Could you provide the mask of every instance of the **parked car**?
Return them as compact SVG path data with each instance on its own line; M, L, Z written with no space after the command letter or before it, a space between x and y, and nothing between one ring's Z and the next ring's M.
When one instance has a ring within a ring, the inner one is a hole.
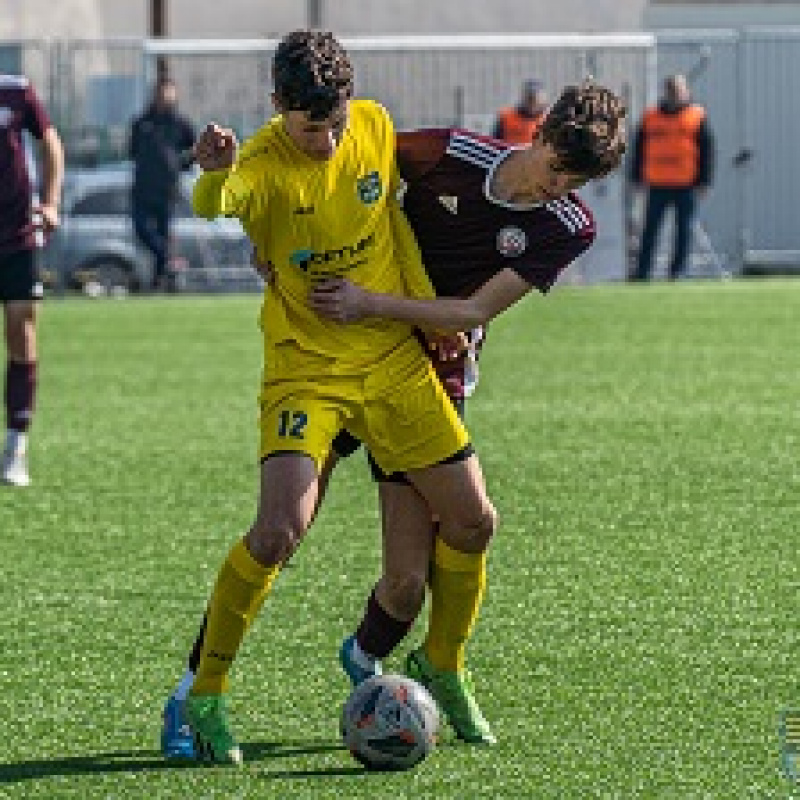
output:
M132 167L129 162L94 168L68 169L65 181L62 206L62 223L45 252L44 270L47 281L63 288L94 287L100 291L116 292L139 291L151 285L153 272L152 256L135 236L130 215ZM238 221L224 218L211 221L193 216L190 193L197 173L185 173L182 178L172 226L168 268L177 288L205 290L254 289L260 287L260 280L250 266L251 246Z

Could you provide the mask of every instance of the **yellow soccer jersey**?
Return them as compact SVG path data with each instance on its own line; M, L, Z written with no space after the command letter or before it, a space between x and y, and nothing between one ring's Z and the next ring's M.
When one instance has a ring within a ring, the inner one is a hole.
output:
M325 358L332 373L374 364L412 335L409 324L385 320L371 320L345 325L321 319L307 307L309 287L323 278L341 276L371 291L427 297L434 295L412 232L394 197L398 182L393 124L386 110L372 100L351 101L348 125L333 158L317 162L298 149L287 135L281 117L274 118L243 146L236 163L229 173L210 173L199 178L195 188L195 211L205 217L222 214L239 218L257 249L260 258L269 260L275 268L275 286L267 289L261 315L266 347L292 342L310 355Z

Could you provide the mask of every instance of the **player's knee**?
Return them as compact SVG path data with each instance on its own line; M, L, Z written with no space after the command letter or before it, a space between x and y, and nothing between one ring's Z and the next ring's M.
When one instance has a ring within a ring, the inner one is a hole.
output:
M419 613L424 602L426 583L426 575L410 572L402 574L384 575L381 579L381 601L386 611L392 616L398 619L407 620L414 619Z
M272 566L283 563L290 558L297 548L305 533L305 528L301 523L288 521L278 523L258 518L253 524L246 537L248 548L254 559L264 566Z
M472 508L462 508L461 512L450 529L449 536L443 525L440 532L446 542L456 549L466 552L479 553L487 549L498 525L498 514L492 503L486 497L481 503Z
M482 506L477 517L477 523L475 529L475 534L476 542L481 544L481 550L486 550L498 526L498 512L492 503L487 499Z
M24 362L34 361L36 347L35 330L31 324L27 325L18 319L15 324L7 324L6 329L6 344L8 355L13 360Z

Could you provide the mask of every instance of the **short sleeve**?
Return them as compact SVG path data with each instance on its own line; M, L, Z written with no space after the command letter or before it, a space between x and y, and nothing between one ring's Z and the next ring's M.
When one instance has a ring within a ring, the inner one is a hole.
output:
M593 225L576 233L553 237L545 242L532 253L509 262L507 266L540 292L545 293L554 285L561 272L590 247L595 238L595 230Z

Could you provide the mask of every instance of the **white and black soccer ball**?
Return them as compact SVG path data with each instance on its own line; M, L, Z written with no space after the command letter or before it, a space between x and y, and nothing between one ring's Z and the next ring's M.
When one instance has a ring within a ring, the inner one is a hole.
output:
M344 742L356 760L371 770L406 770L418 764L434 749L439 726L439 711L435 701L427 690L412 679L400 675L388 674L371 677L355 687L343 708L341 720L341 731Z

